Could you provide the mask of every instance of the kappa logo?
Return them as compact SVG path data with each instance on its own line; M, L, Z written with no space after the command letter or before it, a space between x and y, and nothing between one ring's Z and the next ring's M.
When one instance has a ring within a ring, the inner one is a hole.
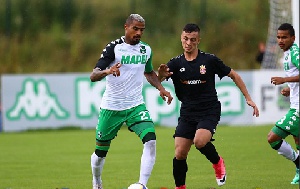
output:
M285 126L286 130L290 130L290 126Z
M185 71L185 68L183 67L178 71L183 72Z
M44 80L38 80L36 81L32 79L26 79L23 83L22 90L17 94L15 102L13 106L6 112L7 118L14 120L19 119L23 115L30 119L45 119L49 118L52 113L55 117L60 119L64 119L69 117L69 113L61 106L55 94L51 93L46 81Z

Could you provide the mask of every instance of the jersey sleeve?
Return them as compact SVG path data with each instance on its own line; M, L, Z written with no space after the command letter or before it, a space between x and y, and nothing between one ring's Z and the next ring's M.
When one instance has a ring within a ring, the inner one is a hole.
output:
M145 67L145 72L149 73L150 72L153 70L152 59L152 51L150 57L148 60Z
M291 48L291 60L292 64L296 66L299 71L299 48L295 43Z
M213 56L213 61L215 69L215 75L216 73L221 80L224 76L226 76L230 73L231 69L229 66L225 65L223 61L217 57L215 56Z
M169 70L169 72L174 72L172 73L174 74L169 77L166 78L167 81L170 77L173 78L171 77L177 74L176 73L176 67L177 63L176 65L176 60L178 60L178 57L174 58L170 59L170 60L166 65L168 66Z
M111 62L115 60L115 56L114 49L116 45L117 44L112 42L110 43L104 48L98 61L95 66L95 68L97 67L101 69L102 70L106 69L109 65Z

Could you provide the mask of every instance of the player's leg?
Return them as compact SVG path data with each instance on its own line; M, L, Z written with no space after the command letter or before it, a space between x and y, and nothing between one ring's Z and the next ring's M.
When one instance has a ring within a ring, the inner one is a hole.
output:
M91 156L91 166L93 178L93 189L102 189L102 181L101 176L103 168L105 162L105 158L110 147L111 140L115 137L118 131L122 125L124 121L123 114L125 115L125 113L121 111L120 112L101 109L100 112L98 120L99 120L97 125L96 132L96 145L94 153Z
M218 125L217 117L213 118L215 116L210 116L211 118L212 119L200 121L198 124L198 128L199 128L196 132L195 138L194 141L196 148L211 162L215 172L217 184L220 186L224 185L226 181L226 173L225 164L223 159L218 153L215 147L211 142L212 137L216 129L217 123ZM214 120L215 119L215 121L211 121Z
M188 170L187 159L188 153L193 143L194 142L190 139L185 138L181 137L175 137L175 156L173 159L173 175L176 187L176 189L185 189L186 175L186 174Z
M295 110L293 113L294 116L296 116L292 118L294 121L293 125L295 126L291 128L293 129L292 130L291 132L293 136L294 135L293 137L296 145L297 152L297 156L298 156L296 160L294 162L296 165L296 172L294 177L291 183L292 184L299 184L299 149L300 151L299 142L299 111Z
M299 184L299 178L300 180L299 175L299 148L300 150L299 145L299 137L295 137L294 135L294 140L296 145L297 151L298 156L296 160L294 161L296 165L296 172L294 177L291 183L292 184Z
M140 172L139 181L137 181L145 186L146 186L150 177L155 163L156 157L156 137L154 125L151 118L149 113L144 104L143 104L128 110L128 119L126 122L127 125L129 130L135 132L138 137L139 135L139 137L143 143L143 150L140 163Z
M299 155L292 147L289 143L284 140L287 136L291 134L295 136L299 136L299 112L294 109L290 109L289 111L283 118L276 122L275 126L272 128L268 135L268 141L271 146L274 150L277 150L278 154L279 154L290 160L294 162L296 166L296 171L298 167L299 169Z
M187 120L183 118L179 118L178 121L178 125L176 128L174 136L175 140L175 156L173 159L173 177L175 182L176 188L174 189L185 189L186 187L186 174L188 170L187 159L188 154L193 143L193 139L195 134L196 129L196 122L192 122Z

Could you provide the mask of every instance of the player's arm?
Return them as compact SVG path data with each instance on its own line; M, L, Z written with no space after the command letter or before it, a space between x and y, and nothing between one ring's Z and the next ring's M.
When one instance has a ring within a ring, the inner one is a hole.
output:
M299 75L295 76L287 77L271 77L271 83L275 85L278 85L283 84L287 82L299 82Z
M158 78L160 82L161 80L161 82L165 80L166 78L170 77L173 73L172 71L171 73L169 67L165 64L161 64L158 69Z
M286 87L281 90L281 94L286 97L290 96L290 88L288 87Z
M119 67L120 69L121 65L122 64L118 63L114 65L109 68L102 70L98 67L94 68L91 74L90 75L90 80L93 82L102 80L103 78L110 74L112 74L116 77L120 76L120 72Z
M236 85L240 90L244 96L246 100L246 103L253 108L253 116L254 114L257 118L259 115L259 111L255 103L253 102L251 97L248 91L244 82L238 73L231 69L230 73L228 75L234 82Z
M144 74L147 80L151 85L155 87L160 91L160 95L165 102L167 97L167 103L170 104L173 98L169 91L168 91L162 86L161 81L158 77L156 73L154 72L152 64L152 54L151 54L149 59L146 64Z
M119 76L120 74L119 67L122 65L118 63L110 67L109 67L111 63L115 60L115 57L114 48L116 44L111 42L104 48L98 61L90 75L90 80L93 82L102 80L105 77L110 74L114 74L114 76Z
M299 73L297 76L285 77L271 77L271 83L275 85L278 85L283 84L287 82L299 82ZM290 52L291 57L291 61L292 63L298 70L299 72L299 48L293 48L292 46L291 50L291 54Z
M167 103L170 104L173 98L169 91L168 91L162 86L161 82L158 77L156 73L152 70L151 72L144 72L144 74L147 80L151 85L155 87L160 91L160 95L165 102L166 100L166 96L167 98Z

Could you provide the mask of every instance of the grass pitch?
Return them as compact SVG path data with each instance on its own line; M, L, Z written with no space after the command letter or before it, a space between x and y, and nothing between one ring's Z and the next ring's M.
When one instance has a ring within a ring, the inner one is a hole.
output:
M41 131L14 133L0 133L0 189L91 189L90 156L94 149L94 130L53 130L49 131ZM219 126L216 134L214 143L220 155L224 158L227 171L227 178L226 185L220 188L225 189L296 189L300 186L289 184L295 173L295 167L293 163L280 156L270 148L267 142L267 134L272 126L236 127ZM120 131L117 138L113 141L107 157L102 176L105 189L123 189L138 180L140 159L142 148L142 144L138 138L124 127ZM163 187L170 189L174 189L174 182L172 176L172 161L174 153L173 134L175 128L157 127L157 160L148 184L148 189L159 189ZM193 147L188 158L189 169L186 184L188 189L204 189L219 188L216 183L213 168L208 160ZM288 141L294 146L292 138L288 136Z

